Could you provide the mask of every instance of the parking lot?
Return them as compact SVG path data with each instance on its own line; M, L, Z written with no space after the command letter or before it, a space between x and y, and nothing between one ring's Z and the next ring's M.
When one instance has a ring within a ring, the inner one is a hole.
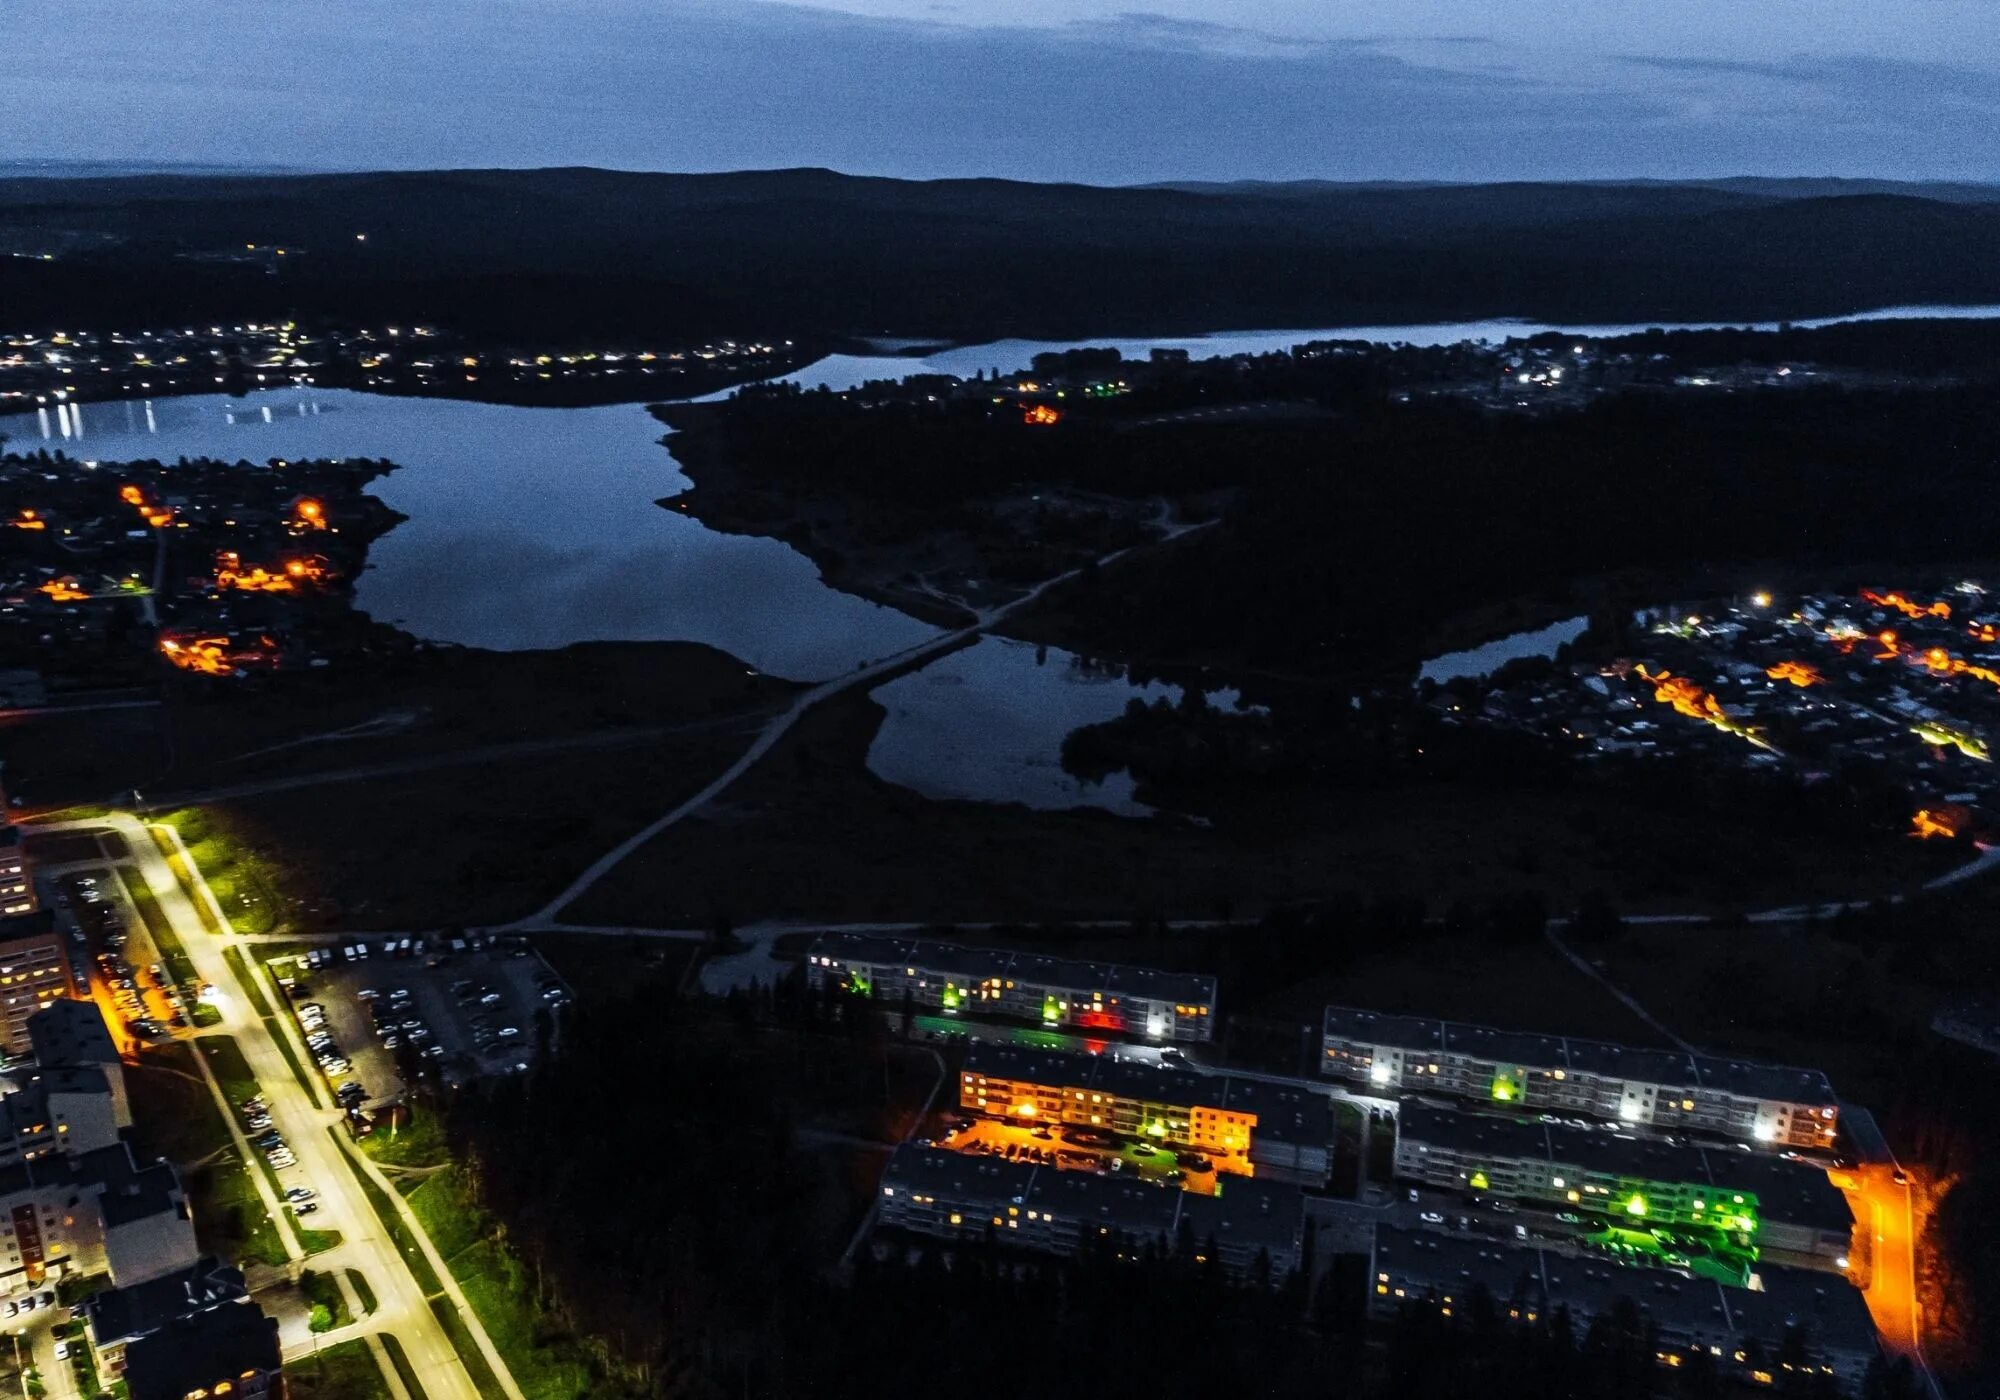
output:
M331 1084L360 1083L362 1107L378 1107L399 1100L412 1084L429 1079L453 1086L477 1077L525 1071L538 1045L538 1017L568 1001L569 993L559 977L525 942L432 938L352 940L319 946L304 958L289 956L271 963Z
M136 1043L158 1043L188 1024L187 1006L174 986L144 920L133 908L121 877L107 867L98 866L65 872L48 881L78 986L88 986L103 1009L115 1037L128 1049Z
M972 1155L989 1155L1015 1161L1106 1175L1116 1173L1162 1185L1177 1185L1189 1191L1212 1195L1218 1191L1218 1176L1211 1166L1202 1171L1191 1166L1202 1158L1193 1152L1180 1159L1171 1150L1128 1142L1109 1147L1086 1139L1072 1129L1032 1128L989 1119L972 1118L961 1126L948 1128L936 1145Z

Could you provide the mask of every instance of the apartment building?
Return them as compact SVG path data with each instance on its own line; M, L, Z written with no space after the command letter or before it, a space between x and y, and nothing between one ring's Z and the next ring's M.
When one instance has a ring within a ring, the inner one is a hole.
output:
M131 1342L125 1349L122 1379L130 1400L281 1400L286 1393L277 1320L251 1305L211 1308L185 1316Z
M1556 1123L1456 1112L1407 1101L1399 1108L1394 1166L1399 1181L1568 1211L1637 1229L1666 1228L1754 1257L1773 1250L1841 1265L1849 1255L1854 1221L1845 1196L1819 1167L1734 1147L1705 1148L1630 1137L1608 1129L1580 1129Z
M75 1313L86 1322L86 1333L100 1374L108 1382L123 1375L125 1350L130 1344L199 1312L244 1304L248 1295L243 1273L213 1256L203 1256L188 1266L138 1284L103 1291L79 1303Z
M27 1031L28 1019L58 999L77 995L70 963L50 910L39 910L0 918L0 1049L13 1056L30 1054L33 1046Z
M1655 1333L1660 1365L1681 1366L1694 1351L1702 1351L1745 1380L1771 1384L1779 1367L1775 1359L1795 1328L1802 1334L1809 1363L1847 1387L1858 1383L1879 1351L1875 1331L1860 1293L1840 1275L1762 1266L1752 1288L1732 1288L1663 1271L1626 1269L1608 1262L1450 1234L1402 1230L1385 1225L1377 1227L1369 1277L1368 1305L1377 1316L1392 1317L1407 1305L1459 1309L1482 1292L1502 1317L1531 1322L1563 1308L1576 1335L1582 1336L1592 1320L1629 1301Z
M979 1044L968 1052L961 1075L958 1103L965 1112L1022 1123L1095 1129L1209 1157L1219 1171L1241 1175L1274 1174L1317 1184L1327 1179L1332 1132L1331 1101L1313 1092L1237 1076L1211 1075L1120 1060L1110 1056Z
M1211 977L1017 952L865 934L825 934L809 947L806 958L807 978L815 988L833 987L871 997L892 1009L907 995L917 1012L1013 1019L1058 1028L1163 1041L1205 1042L1213 1039L1217 984Z
M0 820L0 917L18 916L32 912L38 906L32 872L19 828ZM4 793L0 793L0 802L4 802Z
M57 999L28 1019L26 1027L35 1064L43 1069L66 1068L93 1068L100 1071L111 1099L113 1117L120 1128L131 1126L132 1118L122 1061L99 1004L91 997Z
M1232 1274L1254 1277L1261 1268L1275 1284L1298 1267L1304 1234L1304 1204L1298 1189L1260 1180L1233 1181L1219 1197L1186 1192L1142 1182L962 1155L944 1150L903 1146L893 1154L881 1184L880 1224L946 1240L993 1240L1008 1246L1065 1256L1096 1250L1131 1261L1190 1247L1202 1262L1213 1256Z
M142 1166L122 1142L90 1152L25 1160L0 1169L0 1295L43 1286L51 1279L106 1271L120 1288L184 1268L198 1257L191 1215L175 1169L164 1161Z
M1513 1032L1335 1006L1326 1008L1321 1072L1379 1089L1401 1090L1633 1124L1764 1145L1825 1152L1834 1149L1839 1103L1823 1073L1709 1056Z

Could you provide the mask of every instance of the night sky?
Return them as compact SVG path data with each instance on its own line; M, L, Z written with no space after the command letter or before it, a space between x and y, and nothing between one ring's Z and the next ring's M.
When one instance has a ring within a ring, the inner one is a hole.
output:
M1756 174L2000 180L2000 0L1411 0L1365 5L1345 0L837 0L817 6L714 0L6 0L0 11L7 90L0 160L97 160L344 168L583 164L672 171L811 165L898 176L988 175L1114 183L1180 178L1487 179Z

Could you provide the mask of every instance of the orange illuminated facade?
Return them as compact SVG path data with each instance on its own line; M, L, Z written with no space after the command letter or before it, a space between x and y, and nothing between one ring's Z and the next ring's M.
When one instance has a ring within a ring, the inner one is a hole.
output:
M290 559L280 569L270 570L260 565L245 568L235 551L224 551L218 555L215 571L215 586L226 591L267 592L285 593L297 591L306 584L324 584L331 574L326 560L316 557Z
M1913 619L1935 618L1948 620L1952 614L1951 606L1947 602L1937 601L1927 605L1914 602L1899 592L1880 593L1863 589L1860 596L1865 600L1879 607L1893 610Z
M17 517L8 523L14 528L27 531L41 531L46 529L46 523L36 510L24 508L18 512Z
M239 644L227 636L205 636L183 633L168 633L161 637L159 647L162 656L178 669L213 676L229 676L240 670L272 669L278 662L277 645L269 636L259 636L253 644Z
M1023 423L1032 426L1048 426L1058 423L1062 416L1059 410L1047 404L1037 404L1026 409L1023 414Z
M1239 1175L1255 1175L1250 1151L1260 1115L1228 1103L1227 1080L1094 1056L1006 1049L982 1050L969 1057L960 1083L960 1108L967 1113L1035 1126L1087 1129L1177 1150L1198 1152L1211 1159L1218 1170Z
M70 602L87 600L90 595L78 586L78 580L71 575L46 581L37 590L56 602Z
M1799 688L1805 688L1821 682L1823 678L1816 668L1803 661L1787 660L1769 668L1766 673L1770 679L1788 682Z
M323 504L314 498L302 497L293 504L289 527L296 532L328 529L328 522Z
M1952 813L1921 809L1912 816L1913 829L1910 834L1913 838L1920 839L1942 838L1949 839L1956 837L1958 828Z

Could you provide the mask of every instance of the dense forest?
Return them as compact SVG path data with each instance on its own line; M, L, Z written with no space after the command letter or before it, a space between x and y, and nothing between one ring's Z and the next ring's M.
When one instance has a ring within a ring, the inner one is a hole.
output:
M1063 599L1081 641L1102 652L1158 661L1197 660L1305 676L1367 673L1414 665L1434 629L1475 604L1528 594L1564 598L1577 581L1639 569L1727 592L1746 568L1795 571L1934 566L1938 569L2000 554L2000 395L1982 384L1934 390L1785 390L1702 398L1631 393L1607 398L1573 413L1499 417L1445 401L1356 411L1329 425L1247 427L1177 432L1130 454L1113 454L1092 479L1189 480L1220 455L1247 467L1221 528L1078 586Z
M425 319L470 332L549 339L643 332L654 337L912 335L978 340L1008 335L1158 334L1230 327L1376 324L1506 315L1602 322L1813 316L1899 304L2000 301L2000 202L1973 188L1793 189L1780 183L1121 189L984 180L894 181L803 170L688 176L571 169L263 176L182 176L0 181L0 253L0 298L12 329L150 324L288 315Z

